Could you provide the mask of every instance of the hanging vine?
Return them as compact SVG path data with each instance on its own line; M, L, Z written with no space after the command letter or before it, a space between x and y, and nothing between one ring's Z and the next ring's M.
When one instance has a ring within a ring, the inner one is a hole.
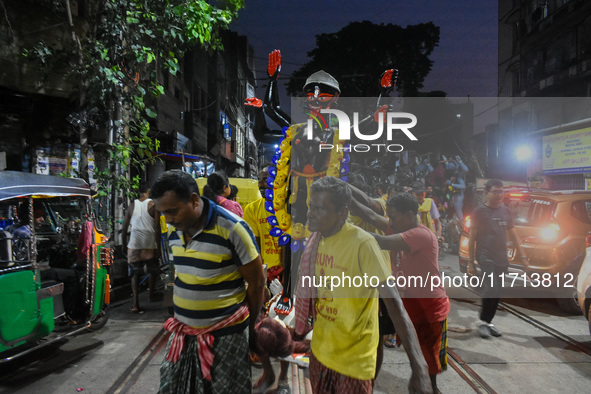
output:
M75 81L78 111L73 115L79 119L78 125L89 129L110 130L113 139L103 149L109 165L96 171L99 195L107 195L114 190L130 193L137 181L121 174L128 174L131 168L143 171L147 164L154 162L159 143L150 133L151 121L158 116L154 100L165 93L159 77L161 73L177 74L180 70L179 62L186 51L196 46L208 49L221 49L221 40L219 34L237 15L238 10L244 6L244 0L228 0L215 2L215 6L204 0L87 0L75 14L69 0L25 0L30 6L62 17L65 22L53 27L63 30L63 35L72 39L55 42L40 41L21 49L21 56L43 69L40 78L46 78L53 71L67 69L67 79Z

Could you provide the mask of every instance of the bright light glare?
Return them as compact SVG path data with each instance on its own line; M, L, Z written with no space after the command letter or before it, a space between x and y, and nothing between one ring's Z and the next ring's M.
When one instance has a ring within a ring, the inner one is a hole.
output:
M471 216L466 216L464 222L464 227L467 231L470 228L471 224Z
M461 247L466 248L467 248L469 243L469 239L468 237L464 237L461 242Z
M276 144L275 143L274 148L278 148L278 146L280 145Z
M525 161L531 159L533 155L533 151L532 151L531 147L530 147L526 145L523 145L516 148L515 152L517 160L521 161Z
M550 223L542 229L541 229L540 233L540 237L545 241L553 241L557 236L560 230L560 227L555 223Z

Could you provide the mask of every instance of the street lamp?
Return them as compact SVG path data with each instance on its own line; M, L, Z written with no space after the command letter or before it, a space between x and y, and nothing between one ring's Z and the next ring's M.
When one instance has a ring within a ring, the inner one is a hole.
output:
M533 151L531 147L527 145L519 145L515 150L515 155L518 161L525 162L525 161L529 161L533 156Z

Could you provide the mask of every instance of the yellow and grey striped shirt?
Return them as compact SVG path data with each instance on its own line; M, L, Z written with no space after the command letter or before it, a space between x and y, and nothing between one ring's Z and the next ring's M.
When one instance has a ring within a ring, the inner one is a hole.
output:
M169 244L177 275L175 282L173 300L176 318L187 325L197 328L205 328L225 319L234 313L244 302L246 295L245 282L238 269L256 259L259 253L253 233L247 224L239 217L207 199L202 197L204 203L203 214L208 215L205 226L187 242L182 232L173 227L169 229ZM248 318L234 326L223 329L213 335L223 335L236 332L248 325Z

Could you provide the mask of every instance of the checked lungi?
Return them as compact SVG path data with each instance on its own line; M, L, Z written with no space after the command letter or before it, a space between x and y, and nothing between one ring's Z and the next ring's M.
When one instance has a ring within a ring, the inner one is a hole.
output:
M429 375L435 375L447 370L447 336L448 334L447 319L441 322L431 323L412 324L415 329L421 350L427 364ZM400 346L401 341L398 335L396 343Z
M186 335L184 349L176 363L164 360L160 370L160 394L205 394L212 393L216 394L235 393L252 393L251 371L249 359L248 326L243 332L216 337L212 346L214 357L211 369L212 380L208 381L203 378L198 353L198 342L195 336ZM169 340L165 354L167 354L173 339L174 333Z
M310 381L312 388L312 392L316 394L336 394L347 393L364 394L362 393L370 394L373 392L374 380L361 380L343 375L327 367L318 361L315 356L311 353L309 367Z

